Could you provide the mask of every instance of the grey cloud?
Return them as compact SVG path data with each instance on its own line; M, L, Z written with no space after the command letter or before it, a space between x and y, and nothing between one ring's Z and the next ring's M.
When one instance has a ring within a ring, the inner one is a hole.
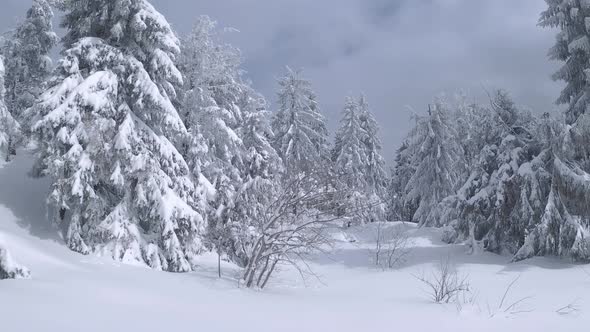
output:
M306 76L312 79L322 107L333 128L336 126L344 96L350 94L366 93L382 129L386 157L390 159L394 150L408 130L410 113L406 105L421 112L435 95L445 91L450 94L460 89L466 90L474 100L486 102L482 86L489 88L502 87L510 90L518 103L529 106L538 112L556 109L553 103L561 85L550 81L549 76L558 64L547 61L546 52L553 42L554 31L544 30L536 26L538 15L545 5L541 0L249 0L152 0L153 4L165 15L179 33L188 33L195 18L204 13L219 21L221 26L235 27L239 32L225 34L227 40L242 49L248 74L256 86L272 102L275 98L276 77L282 73L285 65L305 69ZM4 30L27 6L28 1L18 0L8 0L8 11L0 12L0 30Z

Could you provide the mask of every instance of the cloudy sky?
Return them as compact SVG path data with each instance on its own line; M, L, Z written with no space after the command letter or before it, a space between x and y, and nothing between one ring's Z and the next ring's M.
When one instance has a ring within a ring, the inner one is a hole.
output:
M518 103L539 112L556 110L553 102L561 85L550 81L549 76L558 64L547 61L546 54L554 39L555 31L544 30L536 26L539 13L546 7L543 0L269 0L152 0L153 4L165 15L179 33L187 33L198 16L206 14L217 20L222 27L233 27L239 31L226 33L227 40L241 49L245 59L245 68L255 85L272 103L275 99L276 78L284 71L285 65L304 69L305 76L312 80L331 129L337 125L344 97L349 94L365 93L381 126L386 158L391 159L394 150L408 130L411 111L423 112L433 97L443 92L450 96L460 90L466 91L473 100L484 101L485 90L501 87L510 91ZM27 0L1 0L0 31L8 29L31 3Z

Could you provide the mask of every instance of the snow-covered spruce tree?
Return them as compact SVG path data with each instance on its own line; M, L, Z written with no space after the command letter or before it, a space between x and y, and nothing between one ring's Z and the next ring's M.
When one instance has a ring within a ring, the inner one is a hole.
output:
M480 161L488 162L490 150L487 150L486 144L495 131L495 124L492 125L492 121L486 121L492 118L490 111L476 104L471 104L467 103L467 96L461 93L456 96L455 102L452 106L452 110L450 119L457 133L457 141L463 151L463 159L466 169L459 181L459 185L464 184L465 181L472 184L480 184L482 180L480 177L482 169L479 164ZM458 192L442 200L429 214L427 224L442 226L448 226L452 221L454 225L457 218L463 208L461 204L465 203L465 198L472 194L473 188L469 185L464 185L459 188ZM444 234L444 240L451 242L455 240L457 235L450 226Z
M586 107L590 101L590 84L586 72L590 67L590 36L588 19L590 15L590 5L587 1L571 0L546 0L548 7L541 15L539 22L541 26L561 29L556 38L556 42L549 52L550 59L563 62L563 66L553 74L553 79L566 82L566 86L562 91L557 101L558 104L564 104L568 106L566 112L566 120L568 124L574 124L580 115L586 113Z
M478 118L481 114L482 110L480 105L468 102L468 97L464 92L460 92L454 97L452 120L454 123L458 141L462 147L464 152L464 157L466 165L471 165L476 163L481 147L482 137L476 135L482 130L482 128L476 128L480 123Z
M588 150L584 145L590 137L590 119L587 114L582 114L573 126L568 126L562 135L557 138L552 147L552 179L548 200L542 215L541 221L536 228L530 231L523 246L515 256L514 260L520 260L536 255L551 255L570 256L575 259L583 261L590 261L590 221L588 208L590 188L590 181L588 181L588 164L587 160Z
M347 96L342 114L341 124L336 134L335 141L335 145L332 153L334 165L343 182L350 188L357 191L364 192L369 189L365 173L368 167L368 158L364 140L367 136L365 131L361 126L359 105L355 99Z
M449 242L460 241L467 241L474 251L483 249L496 252L508 252L514 254L521 246L527 233L539 223L550 185L550 177L547 170L551 156L543 140L536 140L537 121L528 113L516 107L507 93L503 91L497 91L491 102L491 109L476 107L470 116L473 120L471 136L478 138L474 147L480 150L479 156L469 166L472 172L457 193L446 198L435 208L429 217L430 222L437 222L442 226L448 226L444 240Z
M395 220L414 221L414 215L420 204L421 197L412 192L413 188L407 185L422 161L419 157L425 138L428 137L430 116L413 115L415 123L400 147L396 150L394 166L391 171L391 176L389 180L387 189L388 193L387 220ZM445 106L449 109L445 113L446 124L456 133L456 143L461 146L463 162L466 165L472 166L476 164L481 150L486 144L482 144L490 134L489 122L479 120L481 116L489 116L490 112L475 104L468 104L466 95L459 95L455 103ZM448 201L440 206L436 205L436 210L429 214L427 225L444 225L455 218L458 211L448 206ZM457 182L460 186L467 178L468 174L462 172L457 175ZM442 212L448 215L442 217ZM443 207L446 211L440 211Z
M378 137L379 127L371 111L365 96L361 95L358 102L359 108L359 115L360 125L364 132L365 136L363 142L366 150L365 154L367 157L365 176L370 193L373 197L372 201L379 201L378 212L377 218L383 221L385 217L387 190L387 172L385 169L385 161L381 154L382 146L380 138Z
M415 211L404 206L405 198L405 189L408 181L416 170L412 162L411 163L413 154L409 153L409 145L406 139L396 151L395 156L394 165L391 171L391 176L389 180L387 189L388 193L387 210L387 220L392 221L412 221L412 218Z
M185 75L184 87L182 91L182 108L181 115L193 137L202 136L202 143L193 142L192 146L204 144L203 148L193 151L200 156L196 160L203 165L191 165L192 168L202 168L203 174L213 183L225 176L229 177L232 181L238 181L243 151L243 144L237 133L243 119L242 110L239 104L248 87L243 84L240 79L240 55L238 50L219 41L216 30L216 23L206 16L202 16L198 19L189 35L183 39L179 67Z
M194 257L202 250L201 237L204 227L199 208L201 200L197 177L191 174L185 160L176 148L187 142L187 131L171 100L176 97L176 87L182 84L182 75L173 63L180 50L178 41L164 17L145 0L70 0L64 2L65 15L61 24L67 31L63 41L65 49L49 88L34 107L35 121L32 130L40 146L36 170L52 179L48 202L53 212L53 221L64 225L66 243L73 250L85 254L96 252L111 256L116 260L144 263L155 269L171 271L191 271Z
M232 217L235 222L232 225L232 246L229 251L236 262L242 266L246 266L256 236L260 235L256 229L270 205L280 189L283 169L282 161L272 144L273 133L270 124L268 113L260 108L245 111L244 125L240 131L240 135L246 148L246 153L244 157L244 166L242 178L243 182L235 197L232 212ZM252 102L250 106L256 106Z
M336 134L334 148L332 153L334 173L338 175L339 181L345 186L348 198L339 197L335 199L346 199L350 205L360 212L355 216L356 222L363 223L375 221L376 216L371 213L365 213L369 210L374 210L372 206L380 204L380 201L370 202L374 192L371 187L370 180L367 173L369 168L369 158L367 148L365 142L367 135L365 131L361 126L360 111L358 102L353 97L347 97L342 114L341 124Z
M265 219L265 214L273 203L279 189L282 172L282 162L278 154L271 145L272 133L266 112L260 109L252 110L244 108L244 123L238 132L246 152L242 157L243 167L240 171L241 183L235 183L231 189L227 189L229 179L225 179L222 190L217 189L216 198L212 205L215 213L209 216L210 233L208 237L220 254L225 254L234 262L243 267L249 263L251 251L257 239L266 235L260 233L260 221ZM256 102L249 105L254 106Z
M5 70L3 58L4 57L0 56L0 163L9 160L12 153L12 139L20 134L20 127L17 121L13 117L6 106L4 99L5 94L4 83L4 78Z
M418 166L419 162L417 156L421 146L421 143L426 134L428 128L426 118L415 113L412 117L415 122L413 126L401 145L396 151L394 164L388 184L388 193L387 216L388 220L397 221L408 221L413 222L414 215L419 205L420 199L419 195L411 198L408 197L407 184L414 174Z
M437 100L435 104L429 109L429 113L423 123L425 127L417 138L419 148L415 157L418 163L414 173L406 185L406 199L407 203L419 200L418 207L412 219L422 225L431 226L438 226L427 223L429 215L434 207L444 198L454 193L464 169L462 148L457 142L455 129L450 120L449 111L443 101Z
M563 62L563 66L553 75L553 79L564 81L566 85L556 103L568 105L565 113L567 128L554 145L552 151L554 160L551 193L540 225L528 235L525 244L514 258L518 260L537 255L568 255L580 260L590 261L590 212L588 208L590 200L590 183L587 176L590 171L588 141L590 137L590 119L587 110L590 103L590 80L587 73L590 68L590 4L586 1L568 1L546 0L548 7L541 15L540 26L560 28L556 42L549 54L551 59Z
M229 244L228 236L231 211L233 207L233 199L242 182L240 171L245 150L243 143L237 132L242 122L242 110L238 102L244 93L245 86L240 83L239 70L240 60L238 50L219 41L216 29L216 23L206 16L201 16L195 24L190 34L183 39L182 50L179 67L185 75L184 89L182 95L182 116L193 140L185 154L191 168L202 173L212 190L208 196L209 204L206 211L208 222L208 246L217 250L220 254Z
M6 74L5 78L6 96L6 104L10 112L24 130L28 131L29 125L24 112L33 105L35 101L45 89L45 83L52 69L52 61L49 54L51 50L57 43L58 39L52 27L53 12L49 2L45 0L34 0L31 8L27 11L25 19L19 23L15 30L10 33L2 49L5 59ZM13 138L15 144L17 138Z
M273 135L268 119L265 99L251 88L250 83L243 78L239 50L222 42L216 27L216 23L206 16L201 16L195 25L191 34L184 39L180 67L186 76L183 94L182 115L195 142L187 152L187 158L193 169L199 168L213 189L208 208L208 243L221 254L227 254L229 258L241 265L246 265L244 251L248 245L248 228L259 216L260 210L272 196L282 166L281 160L271 144Z
M273 129L275 136L274 145L284 162L288 174L296 174L310 172L324 163L328 157L327 148L327 142L328 134L324 118L321 114L318 107L315 94L312 90L310 82L301 77L301 72L288 69L287 74L279 80L280 89L278 93L279 109L273 119Z
M386 178L383 159L380 154L380 142L377 136L378 127L369 109L365 99L362 95L358 101L351 97L347 97L340 126L335 138L335 143L332 153L333 170L338 176L339 180L345 186L350 204L356 207L358 223L370 222L385 219L385 203L384 198L386 194Z

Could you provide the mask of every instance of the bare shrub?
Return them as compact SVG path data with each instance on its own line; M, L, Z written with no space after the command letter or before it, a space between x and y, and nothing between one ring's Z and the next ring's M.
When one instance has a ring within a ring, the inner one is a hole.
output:
M451 263L450 256L445 259L441 259L436 270L431 273L430 276L423 275L419 276L413 276L427 286L427 292L434 303L449 303L455 300L465 292L470 292L470 285L467 276L460 276L457 271L455 266Z
M256 287L261 289L265 287L272 276L280 265L287 265L296 269L304 279L308 276L317 277L311 269L308 263L310 255L320 252L324 252L333 247L333 238L328 234L327 230L334 222L358 213L360 209L369 209L373 207L370 203L360 207L350 207L337 198L347 196L346 190L332 184L336 180L332 175L320 171L312 173L305 174L284 180L273 199L262 210L260 219L250 229L251 236L245 249L246 262L241 282L246 287L251 288Z
M465 291L460 292L455 296L453 301L455 305L457 312L462 312L465 306L469 306L476 307L480 312L481 309L477 300L478 294L473 291L471 287Z
M410 252L411 241L406 233L401 226L391 227L386 227L386 222L380 222L376 224L375 233L375 248L372 252L375 265L384 269L391 269L403 263L406 257Z
M290 265L296 268L301 274L312 273L306 262L308 256L312 253L331 245L331 240L324 231L328 223L337 219L330 213L322 212L319 208L326 205L333 193L318 189L314 184L314 178L307 176L302 176L290 180L284 184L278 194L264 210L261 220L254 230L255 234L251 246L247 251L247 261L242 278L243 284L249 288L253 287L264 288L269 280L280 264Z

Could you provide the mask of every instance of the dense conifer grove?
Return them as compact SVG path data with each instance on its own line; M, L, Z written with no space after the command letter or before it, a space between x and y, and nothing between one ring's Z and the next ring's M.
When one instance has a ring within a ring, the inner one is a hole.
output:
M303 71L287 67L277 83L276 106L267 101L245 76L240 50L224 42L216 22L205 16L198 18L188 36L178 36L167 20L146 0L36 0L16 28L9 32L0 50L0 159L8 163L17 153L33 153L36 161L31 175L48 178L52 186L47 201L50 221L58 226L69 249L80 253L106 255L118 261L146 265L157 270L184 272L195 270L198 256L208 251L243 268L244 285L263 288L278 264L298 265L310 251L319 250L326 241L321 232L327 224L343 227L386 220L414 222L423 227L444 228L444 242L466 243L473 253L486 250L521 260L540 255L557 255L590 262L590 109L590 5L587 1L547 0L547 9L541 14L540 25L560 29L549 56L563 65L552 77L566 84L556 103L564 105L565 114L542 114L518 105L507 90L488 91L489 101L470 104L465 96L424 101L423 110L412 120L390 168L386 164L378 124L365 95L343 97L341 118L338 129L331 138L319 97ZM0 246L0 277L28 276L26 269L11 262L7 250ZM64 29L59 59L54 63L49 55L60 40L53 28L54 10L59 11L60 26Z

